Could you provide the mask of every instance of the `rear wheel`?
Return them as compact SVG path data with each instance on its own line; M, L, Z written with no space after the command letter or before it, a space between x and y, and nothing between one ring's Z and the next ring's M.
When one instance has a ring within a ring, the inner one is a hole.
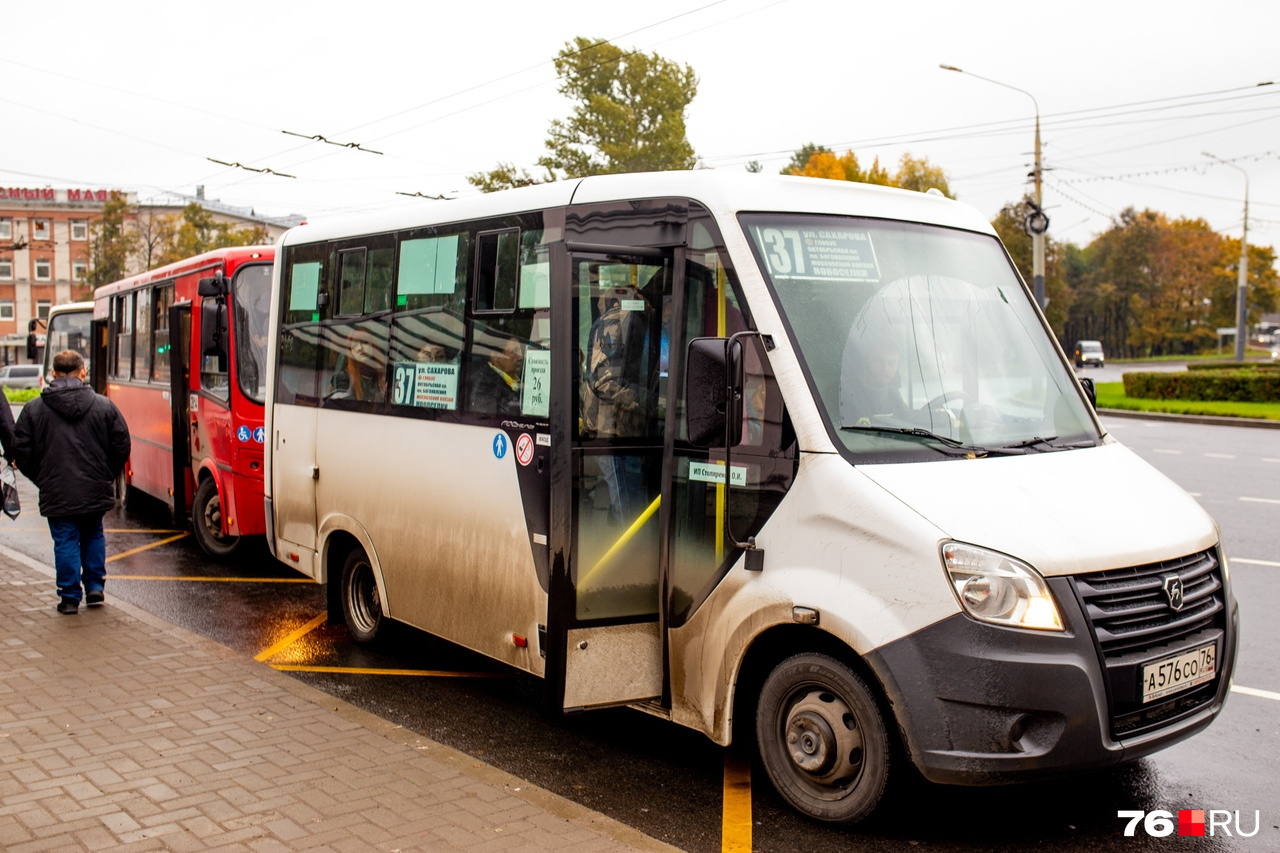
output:
M369 643L376 639L388 620L384 615L373 569L370 560L361 548L356 547L347 556L344 562L341 578L341 598L344 620L352 637L358 642Z
M797 810L815 819L833 823L854 823L870 815L886 790L890 773L890 742L885 721L870 689L849 667L834 658L819 654L799 654L783 661L770 673L761 690L756 717L757 740L762 761L775 788Z
M225 534L223 528L221 503L216 484L211 477L206 477L199 483L194 496L191 519L194 536L199 546L210 556L216 559L223 559L232 555L237 549L241 541L241 537Z

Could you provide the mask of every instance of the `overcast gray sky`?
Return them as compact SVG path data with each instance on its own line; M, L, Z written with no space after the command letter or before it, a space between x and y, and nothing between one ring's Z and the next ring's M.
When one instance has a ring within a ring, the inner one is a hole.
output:
M776 173L804 143L813 142L893 166L906 151L944 168L954 192L989 218L1023 193L1032 162L1034 101L1025 94L937 67L943 62L1030 92L1040 107L1050 236L1084 245L1127 205L1197 218L1239 237L1246 175L1203 157L1204 150L1235 162L1249 177L1251 243L1280 244L1280 4L1270 0L1051 3L918 0L903 3L766 0L470 2L224 0L220 2L62 2L54 5L7 0L0 42L0 184L191 193L202 184L208 197L270 213L311 215L427 203L396 194L472 194L464 176L505 161L529 167L542 152L549 121L567 116L571 106L558 92L551 59L575 35L604 39L693 66L701 83L687 115L690 142L709 166L737 171L754 159ZM379 154L303 139L283 131L360 145ZM216 165L209 158L296 176L289 178Z

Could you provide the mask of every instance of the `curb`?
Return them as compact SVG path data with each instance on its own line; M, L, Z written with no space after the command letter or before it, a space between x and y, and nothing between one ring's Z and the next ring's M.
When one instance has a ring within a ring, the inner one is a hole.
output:
M1280 421L1264 419L1199 415L1190 415L1115 409L1097 409L1096 414L1100 416L1163 421L1208 425L1268 429L1280 429Z

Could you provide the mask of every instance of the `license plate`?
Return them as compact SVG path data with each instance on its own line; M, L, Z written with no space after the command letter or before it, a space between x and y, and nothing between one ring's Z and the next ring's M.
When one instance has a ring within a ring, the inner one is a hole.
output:
M1142 667L1142 701L1146 703L1213 680L1216 675L1216 644L1211 643Z

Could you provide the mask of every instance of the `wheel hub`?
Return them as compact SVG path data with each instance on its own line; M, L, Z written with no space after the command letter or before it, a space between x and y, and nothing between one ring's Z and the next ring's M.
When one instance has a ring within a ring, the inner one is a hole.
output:
M794 765L814 782L822 784L840 783L855 778L862 768L862 738L853 713L847 704L834 694L826 690L814 689L799 697L788 711L783 732L789 756Z

